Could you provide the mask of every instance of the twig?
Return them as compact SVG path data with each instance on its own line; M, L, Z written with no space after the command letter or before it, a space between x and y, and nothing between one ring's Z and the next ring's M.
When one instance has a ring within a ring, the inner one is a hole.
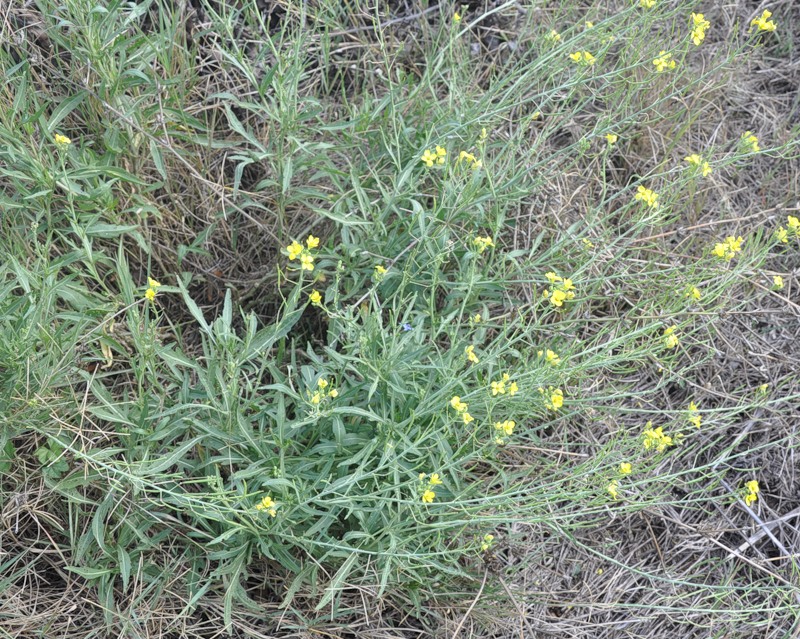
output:
M487 579L488 573L488 567L484 573L483 580L476 596L469 607L456 629L452 635L451 639L456 639L460 632L463 626L480 597L482 593Z

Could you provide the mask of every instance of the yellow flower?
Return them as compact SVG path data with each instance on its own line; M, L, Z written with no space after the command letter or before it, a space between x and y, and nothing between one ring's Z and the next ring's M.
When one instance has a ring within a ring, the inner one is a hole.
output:
M697 169L701 173L702 177L706 177L712 172L712 168L708 162L703 160L698 154L693 154L685 158L685 161Z
M770 11L764 10L760 16L751 21L751 29L753 26L757 27L758 31L764 31L771 32L775 31L777 26L775 22L768 19L773 15Z
M560 290L554 290L551 295L546 288L545 291L545 297L549 296L550 302L553 306L560 307L562 306L567 297L566 293Z
M317 386L321 389L325 389L328 385L329 384L327 380L323 378L319 378L321 379L318 379Z
M594 23L591 21L586 21L585 24L585 28L586 30L591 29L594 27Z
M320 240L318 237L314 237L313 235L309 235L306 241L306 244L309 250L317 248L319 246Z
M429 482L431 486L435 486L440 485L444 482L442 482L438 473L434 473L432 474L431 474Z
M741 145L745 152L751 152L755 153L760 151L759 142L758 138L750 131L746 131L741 137Z
M657 202L659 195L653 191L641 185L637 187L637 192L634 197L635 200L643 202L647 206L651 208L655 208L658 206L658 202Z
M569 54L569 58L575 62L583 66L591 66L595 63L596 59L590 52L586 51L580 51Z
M462 419L464 424L466 425L474 421L474 417L473 417L467 412L463 412L462 415Z
M309 299L312 305L320 305L322 298L321 293L318 291L314 290L309 295Z
M796 236L800 237L800 219L794 216L789 215L787 218L787 224L789 228L789 231L796 235Z
M453 22L455 23L459 23L461 20L461 16L457 10L453 15Z
M779 290L784 288L784 282L782 276L778 275L774 275L773 278L773 285L775 289Z
M618 139L618 135L611 133L605 135L605 137L609 146L611 146L617 143Z
M444 164L446 155L447 155L447 151L442 147L437 145L435 148L435 151L437 159L436 161L439 165Z
M485 535L481 544L481 551L487 551L491 547L493 542L494 536L490 534Z
M321 401L322 397L320 391L319 393L318 391L313 393L311 397L310 402L314 405L319 405Z
M332 398L334 398L338 397L338 390L334 389L332 389L328 392L328 396Z
M451 407L460 413L467 411L468 407L467 403L462 402L459 396L453 396L450 402Z
M277 505L270 496L265 496L256 506L256 510L261 511L266 510L271 517L275 517L277 513L276 511Z
M747 506L751 506L757 499L757 495L752 493L747 493L749 494L745 495L744 500Z
M563 393L562 389L556 389L552 391L550 398L550 408L555 411L562 407L564 402Z
M436 154L432 152L427 148L422 154L421 161L426 164L427 167L432 167L437 160Z
M153 289L157 289L161 286L160 282L150 277L148 277L148 286Z
M492 397L500 394L506 394L506 382L510 381L510 376L507 374L503 374L501 380L497 381L492 381L490 385Z
M510 420L508 420L501 422L496 422L494 426L496 430L502 431L505 435L509 436L513 434L514 429L516 425L514 421Z
M479 323L483 320L480 313L477 313L470 318L473 323Z
M694 286L693 287L692 286L687 294L687 296L692 298L697 301L701 300L702 294L701 290L698 287Z
M725 259L729 261L734 258L736 254L741 252L741 245L744 240L741 236L737 237L732 236L728 236L724 242L716 243L712 253L721 259Z
M668 446L673 444L673 438L664 434L662 427L652 428L652 422L647 422L645 431L643 433L644 440L643 443L645 449L655 448L659 452L663 452Z
M677 63L673 58L671 53L661 50L658 57L653 60L657 72L661 73L667 70L672 70L676 68Z
M649 9L654 7L656 3L656 0L639 0L639 5L643 8Z
M555 366L559 364L561 360L557 353L556 353L550 349L545 350L539 350L537 354L540 357L544 356L547 363Z
M776 230L775 235L776 240L783 243L788 243L788 232L785 228L781 226Z
M665 329L663 333L664 343L667 348L675 348L679 343L679 339L675 332L678 328L676 326L672 326Z
M479 359L474 352L474 345L470 345L465 348L465 351L468 361L472 363L479 363Z
M607 490L613 499L617 499L619 495L618 489L619 487L619 482L616 480L612 480L607 487Z
M55 145L62 149L68 147L71 143L71 139L57 132L54 136L54 141Z
M314 271L314 257L307 253L303 253L300 258L301 264L302 269L310 271Z
M626 462L622 462L619 466L619 473L623 475L627 475L631 474L632 470L632 466L630 463Z
M487 235L485 236L477 236L473 239L473 243L476 247L479 254L482 254L487 248L495 246L491 237Z
M745 483L745 487L748 492L753 494L757 494L760 492L760 488L759 484L757 480L751 480Z
M145 298L151 302L155 299L156 295L156 290L152 288L148 288L145 293Z
M555 30L551 30L547 36L548 40L553 43L560 42L562 38L560 34Z
M689 414L687 420L697 428L700 428L702 423L702 418L694 401L691 401L688 407Z
M422 501L425 503L432 503L434 500L436 496L435 492L429 489L422 494Z
M376 265L374 268L374 272L376 277L380 278L386 274L387 273L387 269L381 265Z
M509 395L513 397L518 391L519 390L518 386L516 382L512 382L509 386L508 391Z
M293 241L287 248L289 260L294 260L302 254L304 250L304 247L296 241Z
M693 43L698 46L703 42L706 32L710 26L710 22L706 20L702 13L697 14L693 13L691 14L692 24L692 29L690 35L690 37Z

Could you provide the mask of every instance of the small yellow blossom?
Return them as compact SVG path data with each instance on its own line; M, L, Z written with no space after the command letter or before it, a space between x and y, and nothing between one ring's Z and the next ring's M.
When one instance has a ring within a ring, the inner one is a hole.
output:
M699 414L697 406L694 401L691 401L687 409L689 414L687 418L689 422L697 428L700 428L702 423L702 416Z
M653 60L657 72L661 73L667 70L672 70L676 68L677 64L673 58L672 54L664 50L661 50L658 57Z
M673 438L663 433L663 427L652 428L652 422L647 422L645 431L643 433L644 440L643 441L644 448L648 450L654 448L659 452L663 452L667 447L673 444Z
M313 290L309 295L309 299L312 305L320 305L322 298L320 291Z
M702 296L701 290L698 287L694 286L689 289L686 297L690 297L696 301L700 300Z
M513 420L507 420L502 422L497 422L494 424L494 428L499 431L501 431L508 436L512 435L516 424Z
M493 542L494 536L490 534L485 535L481 544L481 551L485 551L489 550Z
M457 162L464 162L473 169L478 169L482 166L482 162L478 159L471 153L465 151L461 151L458 158Z
M607 140L608 146L611 146L617 143L618 139L618 135L611 133L605 135L605 139Z
M314 257L307 253L303 253L300 258L301 264L302 269L310 271L314 271Z
M437 160L436 154L432 152L427 148L423 153L421 157L421 161L428 167L432 167Z
M518 391L519 390L518 386L516 382L512 382L509 386L508 391L509 395L513 397Z
M796 236L800 237L800 220L795 216L788 215L787 218L787 224L789 228L789 232L793 233Z
M473 421L474 421L474 417L473 417L466 411L462 413L462 420L465 425L467 425Z
M334 398L338 397L338 393L339 394L337 389L331 389L328 393L329 397Z
M387 269L381 265L377 265L374 267L374 271L376 278L381 278L387 273Z
M784 281L781 275L774 275L773 278L773 286L776 290L780 290L784 288Z
M451 407L460 413L467 411L468 407L467 403L462 402L460 396L453 396L450 402Z
M321 389L325 389L329 384L329 382L324 378L320 378L319 380L318 378L317 386Z
M582 66L591 66L595 64L596 59L590 52L586 51L578 51L568 55L570 59Z
M551 30L547 36L548 40L553 43L560 42L562 38L561 36L555 29Z
M444 164L446 155L447 155L447 151L442 147L437 145L435 148L435 151L437 159L436 161L439 165Z
M148 288L145 293L145 298L150 301L153 302L156 296L156 290L153 288Z
M654 7L656 3L656 0L639 0L639 4L642 8L649 9Z
M663 330L663 335L664 343L667 348L675 348L679 343L679 339L676 334L677 326L671 326Z
M64 149L69 146L71 142L70 138L58 133L54 134L54 142L57 147Z
M501 394L501 395L506 393L506 383L510 381L510 376L506 373L504 373L499 381L492 381L490 385L492 397Z
M321 393L317 391L312 394L310 401L312 405L318 405L321 403L322 397Z
M148 286L153 289L157 289L161 287L161 283L154 279L150 277L148 277Z
M622 462L619 466L619 473L623 475L627 475L631 474L632 470L632 466L631 463L627 462Z
M757 136L750 131L746 131L741 137L741 146L744 152L750 152L755 153L760 151L759 141Z
M596 246L587 238L582 238L582 242L583 246L586 250L590 250L594 248Z
M556 389L551 392L550 398L550 404L548 407L555 411L556 411L562 407L564 402L563 391L560 389Z
M685 158L685 161L689 163L693 167L701 173L702 177L707 177L711 172L712 174L712 169L709 163L701 158L698 154L693 154Z
M607 490L613 499L617 499L619 496L618 487L619 489L619 484L618 480L612 480L607 487Z
M758 31L772 32L776 30L777 26L775 22L768 19L773 15L769 10L764 10L760 16L751 21L751 27L757 27Z
M760 491L760 487L758 481L754 480L746 482L745 487L747 493L744 498L745 503L750 507L758 498L758 494Z
M787 229L781 226L776 230L775 235L776 240L783 243L788 243L788 233Z
M487 235L485 236L477 236L473 239L473 243L476 247L479 254L482 254L487 248L495 246L491 237Z
M477 313L471 317L470 320L474 323L476 324L481 322L482 321L482 317L480 313Z
M287 248L289 260L294 260L302 254L304 250L304 247L296 241L293 241Z
M544 356L547 363L556 366L561 362L561 360L557 353L550 349L544 350L539 350L537 354L540 357Z
M486 128L482 126L481 132L479 137L481 141L485 141L488 137L488 133Z
M593 28L594 27L594 23L591 21L585 21L585 29L588 30Z
M265 496L256 506L256 510L261 511L266 511L271 517L275 517L277 513L276 509L278 504L269 496Z
M711 26L709 21L705 19L704 15L701 13L696 14L692 12L691 16L692 22L692 29L690 35L692 41L697 47L701 44L705 38L706 32Z
M320 242L319 238L312 235L309 235L306 241L307 249L314 249L318 247Z
M432 503L434 500L436 496L435 492L429 489L423 492L422 497L422 501L425 503Z
M716 257L730 261L739 253L742 251L741 246L744 240L741 236L737 237L732 236L728 236L724 242L716 243L712 252Z
M634 197L635 200L643 202L647 206L651 208L657 208L659 195L655 192L641 185L637 187L637 192Z
M468 361L474 364L479 363L479 359L474 352L474 345L470 345L465 348L465 352Z
M453 15L453 22L457 24L458 23L461 21L461 16L459 12L457 10Z
M438 473L432 473L429 482L431 486L435 486L440 485L443 483Z

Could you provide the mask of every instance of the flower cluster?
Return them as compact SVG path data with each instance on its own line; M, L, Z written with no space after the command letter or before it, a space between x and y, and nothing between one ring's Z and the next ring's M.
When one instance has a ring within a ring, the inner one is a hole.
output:
M776 290L780 290L784 288L784 281L781 275L774 275L773 278L773 288Z
M152 302L155 298L157 294L157 290L161 285L158 281L148 276L148 287L145 293L145 297L147 300Z
M776 30L777 26L775 22L769 19L773 15L769 10L764 10L760 16L752 20L750 24L752 31L752 27L756 27L759 32L765 31L768 32L772 32Z
M693 425L697 428L700 428L702 423L702 418L698 411L698 408L694 401L691 401L688 407L688 413L687 420Z
M557 353L550 349L540 350L537 353L539 357L544 357L546 362L547 363L553 366L557 366L561 361L561 359Z
M540 387L538 390L542 395L546 395L545 406L548 410L558 411L563 406L564 400L563 391L559 388L554 388L551 386L546 389Z
M744 500L747 506L751 506L758 498L758 493L760 492L760 488L757 480L753 480L746 482L745 487L746 493L744 496Z
M338 390L332 387L328 388L330 384L327 379L321 378L317 382L317 390L311 393L311 391L307 391L310 403L316 406L320 404L324 399L328 398L332 399L338 397Z
M277 508L278 504L268 495L263 498L255 507L257 511L266 511L269 516L275 517L277 513Z
M462 402L460 396L453 396L450 401L450 405L461 417L464 424L468 424L475 419L469 414L468 409L468 405L464 402Z
M608 492L613 499L618 499L619 495L619 480L612 480L607 487Z
M292 261L299 258L303 270L314 271L314 256L309 252L319 246L320 239L310 234L306 241L306 247L294 240L286 249L289 260Z
M744 153L755 153L760 151L759 140L752 132L748 130L741 136L740 143L740 150Z
M474 364L479 363L479 359L475 353L473 345L468 345L465 349L465 353L468 361Z
M71 143L71 139L61 134L57 133L54 136L54 142L56 146L63 150L67 148Z
M673 70L676 68L677 64L673 58L672 54L664 50L660 50L658 57L652 60L657 72L661 73L668 70Z
M643 433L643 445L646 450L654 449L662 453L667 447L673 444L673 438L663 433L663 427L652 428L652 422L648 421L645 429Z
M693 300L698 301L702 298L702 292L697 286L693 286L689 288L686 294L687 297L691 297Z
M641 185L637 187L637 192L634 196L634 200L643 202L648 208L658 208L658 200L659 194Z
M678 327L674 326L671 326L664 329L663 336L664 343L665 347L671 349L677 347L679 343L679 339L676 333Z
M561 41L562 37L556 30L552 30L547 34L546 39L552 43L556 43Z
M466 165L474 170L481 168L482 164L481 160L476 158L473 154L465 151L461 151L458 158L457 162L465 162Z
M582 66L591 66L595 64L596 59L590 52L586 51L579 51L569 54L569 58L573 61Z
M702 177L706 177L713 172L709 163L701 158L698 154L693 154L685 158L685 161L689 163Z
M448 152L442 147L437 145L434 151L427 149L422 154L421 160L427 167L431 167L435 164L442 165L445 163L445 158Z
M508 394L513 397L519 390L517 383L513 381L510 381L510 377L508 373L504 373L499 381L491 381L490 386L492 396Z
M491 236L485 235L487 236L476 236L473 240L473 244L478 252L480 254L484 253L487 248L491 247L495 247Z
M492 534L486 534L483 538L481 545L481 550L485 552L490 549L493 543L494 537Z
M623 462L619 464L618 472L622 475L628 475L632 473L632 467L631 463L627 462Z
M498 435L495 439L495 443L499 445L503 445L506 441L499 435L503 434L506 436L512 436L516 423L512 420L507 420L502 422L495 422L494 427L497 432L498 430Z
M639 0L639 4L642 8L649 9L654 7L656 3L656 0Z
M436 497L436 493L434 492L433 488L443 483L438 473L434 473L429 476L425 473L420 473L419 477L421 498L424 503L432 503Z
M712 253L718 258L730 261L736 256L736 254L741 252L741 245L744 240L741 236L737 237L729 236L722 242L716 243Z
M787 218L787 222L788 230L782 226L777 229L775 235L777 240L783 243L788 243L789 234L791 233L796 238L800 239L800 219L794 216L789 215Z
M705 38L706 32L710 27L710 22L706 20L702 13L697 14L693 13L691 14L692 24L692 29L690 35L692 41L697 47L701 44Z
M564 302L575 298L575 286L570 278L563 278L553 272L549 272L544 275L553 286L551 292L551 288L545 288L543 292L543 298L548 300L554 307L562 307Z

